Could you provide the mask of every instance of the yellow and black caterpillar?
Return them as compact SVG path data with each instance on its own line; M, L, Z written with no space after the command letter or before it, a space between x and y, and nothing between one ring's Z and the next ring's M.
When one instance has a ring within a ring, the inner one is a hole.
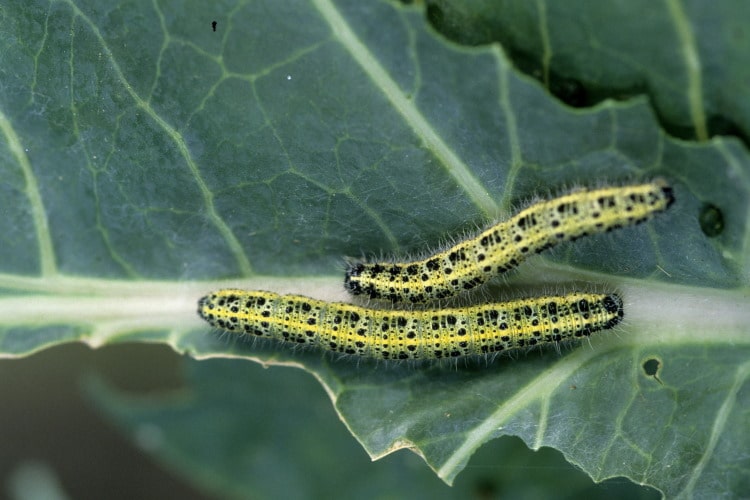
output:
M556 198L535 203L508 219L493 225L476 236L465 240L452 247L423 259L405 263L357 262L349 264L345 276L345 287L351 294L397 302L418 303L444 299L472 289L494 277L516 267L528 257L563 242L644 222L657 213L666 210L674 201L673 190L662 178L647 183L595 189L580 189Z
M553 344L566 340L586 337L595 332L613 327L623 319L623 303L619 295L576 292L560 296L547 296L462 307L419 310L393 310L373 309L345 303L331 303L295 295L281 295L269 292L228 289L214 292L200 299L198 314L214 327L230 332L274 339L299 345L309 345L333 352L387 360L412 359L435 359L488 354L535 345Z

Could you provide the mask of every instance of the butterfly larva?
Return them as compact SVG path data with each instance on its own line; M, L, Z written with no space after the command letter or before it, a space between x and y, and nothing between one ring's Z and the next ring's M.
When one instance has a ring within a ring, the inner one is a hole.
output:
M329 351L380 359L428 359L487 354L534 345L555 343L565 340L585 337L597 331L610 328L620 322L623 316L622 299L616 294L572 293L560 296L546 296L464 307L421 310L391 310L373 309L345 303L331 303L295 295L280 295L270 292L227 289L214 292L200 299L198 314L213 326L223 330L318 347Z
M345 278L345 287L352 295L364 295L370 298L415 303L447 298L475 287L502 273L514 268L529 256L562 242L643 222L655 214L667 209L674 201L673 190L662 178L652 182L635 185L576 190L560 197L535 203L508 219L495 224L474 237L465 240L452 247L423 259L404 263L357 262L349 264Z

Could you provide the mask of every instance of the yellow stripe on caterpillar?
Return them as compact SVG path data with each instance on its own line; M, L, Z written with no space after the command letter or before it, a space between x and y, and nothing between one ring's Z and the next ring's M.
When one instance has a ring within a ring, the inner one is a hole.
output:
M595 332L613 327L623 319L623 303L620 295L575 292L558 296L546 296L463 307L420 310L387 310L367 308L351 304L326 302L296 295L281 295L269 292L228 289L214 292L199 300L198 314L214 327L227 331L317 347L328 351L379 359L433 359L488 354L535 345L554 344L566 340L586 337Z
M644 222L657 213L666 210L674 201L673 189L662 178L648 183L593 189L579 189L554 199L537 202L508 219L495 224L474 237L464 240L452 247L423 259L404 263L356 262L348 264L344 286L351 294L398 302L420 303L448 298L479 286L495 276L514 268L527 258L559 243Z

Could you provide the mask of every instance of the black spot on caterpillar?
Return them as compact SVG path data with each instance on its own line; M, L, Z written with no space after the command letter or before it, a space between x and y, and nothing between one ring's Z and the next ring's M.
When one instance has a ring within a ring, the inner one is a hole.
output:
M344 286L351 294L398 302L420 303L448 298L479 286L493 277L516 267L528 257L563 242L644 222L657 213L666 210L674 201L673 189L662 178L649 183L594 189L580 189L556 198L535 203L508 219L495 224L479 234L445 250L416 261L400 263L362 262L350 263L346 271Z
M199 300L198 314L214 327L230 332L274 339L285 342L313 346L333 352L379 359L437 359L486 354L586 337L595 332L615 326L623 319L623 303L620 295L575 292L558 296L545 296L463 307L419 310L393 310L373 309L345 303L331 303L295 295L281 295L270 292L227 289L214 292Z

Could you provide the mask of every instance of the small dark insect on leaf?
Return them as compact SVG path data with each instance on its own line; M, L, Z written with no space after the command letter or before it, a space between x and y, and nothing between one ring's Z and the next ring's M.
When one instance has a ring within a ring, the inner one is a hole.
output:
M214 21L210 24L212 24L212 28L215 33L216 30L217 23L218 22Z

